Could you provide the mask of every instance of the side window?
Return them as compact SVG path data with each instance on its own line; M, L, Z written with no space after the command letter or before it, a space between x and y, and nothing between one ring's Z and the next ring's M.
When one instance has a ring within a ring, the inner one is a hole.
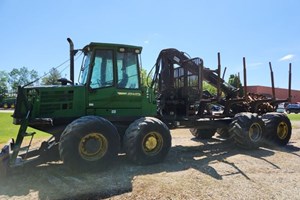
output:
M112 59L113 57L113 53L112 51L104 50L97 50L96 52L92 74L91 78L90 87L93 89L99 88L112 86L113 84L113 63Z
M117 84L118 82L118 88L131 89L137 89L139 88L138 69L138 55L134 53L122 53L118 52L117 55L117 65L118 75L118 79Z
M81 68L81 74L82 72L80 82L82 85L86 84L88 75L90 61L91 55L90 53L89 53L85 55L83 65Z

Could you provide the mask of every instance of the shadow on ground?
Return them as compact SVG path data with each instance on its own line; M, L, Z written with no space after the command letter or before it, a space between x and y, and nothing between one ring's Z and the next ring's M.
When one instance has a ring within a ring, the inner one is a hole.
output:
M84 173L78 174L72 173L63 166L61 162L53 162L32 167L19 169L15 171L12 175L5 180L0 180L0 198L2 194L9 197L25 198L54 199L97 199L106 198L132 191L132 182L138 175L146 175L167 172L177 172L186 170L192 168L210 176L218 180L222 180L223 176L215 169L208 164L214 161L221 162L234 168L236 172L243 176L246 179L250 180L249 176L234 163L228 161L228 158L235 155L244 155L260 159L276 168L280 168L277 165L267 160L266 157L274 155L274 151L270 149L264 148L249 151L239 149L229 142L216 138L205 141L199 141L199 146L176 146L172 147L165 161L159 164L147 166L137 166L128 161L125 155L120 155L117 161L105 170L92 173ZM296 147L291 144L278 150L297 155L295 152L300 150L300 148Z

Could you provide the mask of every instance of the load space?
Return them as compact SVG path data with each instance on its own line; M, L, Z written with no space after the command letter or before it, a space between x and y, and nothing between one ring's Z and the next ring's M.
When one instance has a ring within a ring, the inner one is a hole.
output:
M90 43L82 49L75 49L72 40L68 39L70 46L70 80L60 80L63 85L52 87L37 86L39 87L19 86L13 117L15 125L21 125L17 137L1 149L0 158L2 175L14 168L36 160L61 159L67 167L74 171L88 171L108 168L119 154L126 154L127 158L133 162L140 165L153 164L164 161L171 147L171 138L170 129L183 128L188 128L193 136L198 139L209 139L217 133L222 137L242 148L253 149L263 146L283 146L288 143L292 133L291 123L287 115L275 112L279 104L290 100L290 95L285 99L276 99L275 93L272 98L247 93L246 70L246 62L244 57L244 96L240 93L241 88L236 88L225 82L221 76L220 54L218 54L218 69L211 69L205 66L202 57L191 58L185 53L173 48L165 49L160 52L153 68L147 77L142 77L141 60L140 55L143 47L122 44ZM35 133L27 133L28 126L51 134L51 138L47 141L43 142L40 148L33 150L29 148ZM84 56L81 68L79 84L74 82L74 56L78 51L82 51ZM24 137L31 137L30 143L28 147L22 145ZM215 93L209 92L206 88L207 83L215 88ZM144 80L152 78L148 85ZM273 86L273 74L270 64L272 82ZM291 75L291 64L289 71Z

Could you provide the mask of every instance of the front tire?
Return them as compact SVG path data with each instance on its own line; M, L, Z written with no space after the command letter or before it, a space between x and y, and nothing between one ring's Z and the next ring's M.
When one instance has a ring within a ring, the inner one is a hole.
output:
M292 128L291 123L289 119L285 114L281 113L268 113L262 116L266 126L266 132L265 139L267 144L269 144L277 146L285 146L289 141L291 137L292 132Z
M72 169L82 171L93 169L97 169L105 165L116 158L120 147L120 138L118 134L117 130L113 124L107 120L103 118L96 116L86 116L78 119L69 124L64 131L61 136L59 146L59 150L60 156L66 166Z
M137 164L141 165L154 164L163 161L169 151L171 147L171 138L170 131L164 123L158 119L151 117L144 117L135 121L130 125L126 131L124 138L124 148L127 155L130 160Z

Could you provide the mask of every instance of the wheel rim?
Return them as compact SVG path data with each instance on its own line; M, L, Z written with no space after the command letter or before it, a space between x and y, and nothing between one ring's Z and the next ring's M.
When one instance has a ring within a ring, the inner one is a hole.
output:
M90 133L82 138L80 141L79 146L79 152L82 158L88 161L93 161L98 160L104 156L107 151L108 147L108 142L107 140L102 134L98 133Z
M284 122L280 122L278 126L277 127L277 134L280 139L285 139L287 137L289 128L288 129L288 125Z
M162 137L159 133L155 132L150 132L144 136L142 146L143 150L146 155L150 155L152 156L157 154L161 151L163 144L163 139Z
M259 123L254 123L250 126L249 131L249 136L251 140L252 141L256 142L260 140L262 136L262 129Z

